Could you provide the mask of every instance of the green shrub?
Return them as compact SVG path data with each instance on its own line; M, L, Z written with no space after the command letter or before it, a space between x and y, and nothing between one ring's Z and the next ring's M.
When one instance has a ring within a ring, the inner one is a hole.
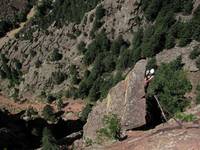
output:
M51 132L48 128L45 127L43 130L42 139L42 150L59 150L60 149L58 145L57 144L56 140L53 136Z
M114 55L118 56L120 53L121 47L124 45L126 45L126 43L123 39L122 36L119 36L117 39L112 42L110 50Z
M189 81L188 81L184 72L182 69L181 58L178 58L178 59L168 64L163 64L160 66L156 72L154 79L150 84L147 90L149 97L151 97L154 95L158 95L160 101L163 107L173 114L177 112L181 112L187 106L188 102L185 97L184 98L185 93L190 91L192 87Z
M88 48L84 56L83 60L86 65L89 65L94 61L97 54L96 55L97 51L95 51L99 49L95 49L98 47L96 47L96 43L94 42L92 42L89 46L88 44Z
M88 138L86 138L85 141L86 147L89 146L91 146L93 143L92 139Z
M139 46L140 48L140 44L141 45L143 41L142 42L144 34L144 33L143 29L139 29L134 35L132 42L133 48L134 49L138 48ZM145 34L147 34L146 32Z
M54 49L50 56L50 61L58 61L62 59L63 55L59 53L59 50L58 49Z
M149 26L144 32L141 45L141 47L140 45L141 49L139 48L136 49L141 50L141 57L145 57L149 56L153 54L152 51L150 40L154 34L155 30L155 27L153 26Z
M71 39L76 39L76 36L75 35L71 33L67 33L67 36Z
M118 70L114 76L113 81L113 85L117 84L118 82L124 79L123 76L123 75L122 71Z
M176 118L182 121L189 122L195 121L197 118L195 115L191 114L177 113L175 116Z
M185 38L180 38L179 45L180 47L184 47L191 42L191 39Z
M57 108L60 112L64 106L64 104L61 98L59 98L56 102Z
M88 103L82 111L81 114L81 121L82 121L86 122L89 114L92 110L92 105L89 104Z
M97 7L95 14L96 17L95 18L92 29L90 33L90 35L93 39L95 36L95 32L102 26L104 22L101 21L102 18L105 14L105 9L101 6L103 5L101 5Z
M108 53L103 60L104 71L106 72L110 72L114 70L115 68L116 63L115 65L115 63L116 59L117 58L112 55L113 54Z
M193 7L193 1L188 0L184 2L183 7L183 11L186 15L191 14Z
M46 15L51 8L52 8L51 1L47 0L43 0L38 6L37 4L37 16L41 16L41 17Z
M11 26L9 22L4 20L2 21L0 21L0 37L3 37L6 33L6 32L10 30Z
M104 51L109 51L110 49L110 44L111 46L110 41L107 36L105 31L103 30L96 36L95 40L97 44L97 47L99 47L99 52L103 51L106 52Z
M87 78L85 78L80 82L78 92L79 97L83 98L87 97L92 86L94 81L95 81L95 79L91 77L91 75Z
M93 64L93 67L91 71L91 75L94 75L92 76L97 77L101 75L104 71L105 70L104 65L102 60L105 58L105 54L104 53L100 53L96 58Z
M37 59L34 64L35 64L35 67L38 68L42 65L42 62L38 59Z
M159 13L158 14L157 19L156 17L155 28L156 32L163 33L168 33L168 31L171 27L176 21L175 19L173 10L170 9L172 8L168 8L171 6L167 5L165 6L163 6L163 7Z
M99 140L103 140L105 138L112 140L115 140L119 138L120 128L120 123L118 117L117 119L117 115L113 114L108 114L110 115L105 115L103 119L103 121L104 127L102 128L98 131L96 132L98 132L98 136Z
M46 105L43 109L42 114L45 119L49 121L54 122L56 120L55 115L53 111L53 109L50 105Z
M80 94L79 93L79 89L76 88L72 86L72 87L69 88L65 93L65 97L68 98L78 98Z
M183 47L190 43L192 39L192 33L193 35L192 28L192 24L191 26L190 22L188 23L180 23L179 25L178 38L180 38L179 45L179 46Z
M105 9L101 6L103 5L99 5L96 10L95 15L96 15L96 19L99 20L103 17L105 16Z
M16 59L11 60L13 61L15 67L14 68L19 71L22 67L22 63L18 60Z
M173 48L175 45L175 37L171 34L173 33L170 33L166 35L166 37L165 48L168 49Z
M11 60L15 63L15 67L13 68L9 62L9 59L3 54L0 55L1 69L0 67L1 78L6 79L8 79L10 83L11 86L13 86L17 84L17 85L21 83L20 82L22 79L22 73L20 69L18 69L22 67L17 65L21 65L16 63L18 62L14 59L15 60Z
M196 9L193 15L193 17L191 21L190 27L192 28L192 34L193 32L192 38L196 40L196 41L200 41L200 33L199 35L200 31L200 4Z
M47 96L47 103L51 103L57 99L56 97L50 94L48 95Z
M93 63L95 59L100 53L105 52L110 50L110 41L107 37L105 32L103 31L99 33L95 38L95 40L93 40L93 42L89 44L86 52L84 56L84 60L83 58L85 64L89 65Z
M15 102L19 101L19 89L15 88L14 89L14 90L11 96Z
M157 16L157 15L161 8L162 4L162 0L150 0L152 1L148 4L147 9L146 7L144 14L145 12L145 18L146 16L147 20L151 21L155 21L154 20Z
M52 83L56 84L57 85L61 84L65 79L66 81L67 76L63 73L59 71L57 72L53 72L51 78Z
M131 62L130 51L129 49L126 49L124 50L120 53L119 61L118 59L117 64L117 69L120 70L124 70L129 66L131 66Z
M33 116L37 116L38 114L38 112L31 107L27 109L25 113L26 116L33 118Z
M88 97L91 102L94 102L100 98L100 86L102 82L102 80L100 76L99 78L97 78L93 84L93 85L90 90L89 93Z
M1 79L5 79L6 78L6 74L1 68L0 71L0 75Z
M141 6L142 10L144 10L148 7L150 2L152 1L148 0L141 0Z
M77 69L75 65L71 65L69 70L70 74L70 79L72 84L78 84L80 82L79 75Z
M87 49L85 48L86 44L82 41L77 45L77 48L80 52L84 54L85 53Z
M200 104L200 83L197 87L196 92L197 90L196 94L197 98L196 96L196 103L199 104Z
M172 1L172 7L175 12L182 12L187 15L191 13L193 6L193 2L189 0L176 0Z

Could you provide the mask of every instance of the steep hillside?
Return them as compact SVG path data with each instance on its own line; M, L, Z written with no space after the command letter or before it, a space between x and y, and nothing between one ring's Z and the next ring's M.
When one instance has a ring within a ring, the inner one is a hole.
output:
M38 12L34 19L17 35L18 39L12 39L6 45L1 45L2 49L2 56L10 60L5 62L12 71L5 72L5 67L1 69L2 75L7 73L12 74L12 77L7 76L9 83L19 92L19 96L31 99L31 97L60 93L64 95L76 98L79 97L84 98L88 97L91 102L100 98L104 98L110 88L123 78L123 72L128 68L133 66L137 60L142 58L151 57L166 48L171 48L176 44L175 39L182 46L186 45L193 39L198 40L198 15L199 7L192 12L192 6L190 2L185 1L183 7L176 8L177 4L173 1L168 4L158 1L153 1L147 8L148 2L144 1L104 1L93 9L98 3L98 1L83 3L82 13L72 16L71 19L61 13L73 9L72 14L79 8L75 5L70 5L66 2L63 2L63 7L58 7L62 4L56 2L48 3L45 1L38 5ZM194 12L194 16L186 24L175 20L176 15L181 14L185 16L189 15ZM9 84L4 79L3 84L2 91L7 91L7 95L9 95L10 88L6 88ZM172 4L173 12L165 13L169 8ZM159 9L154 12L153 9L158 6ZM190 32L194 29L190 27L195 27L195 32ZM94 82L98 87L93 86ZM135 38L132 40L133 34Z
M78 43L85 43L87 45L92 42L92 38L89 33L92 29L93 23L95 20L90 23L92 16L95 16L95 9L87 14L80 25L73 23L68 24L70 25L65 25L61 28L56 27L54 22L54 27L50 26L46 32L34 25L30 29L29 25L19 35L20 39L18 40L15 39L10 41L2 47L2 54L5 53L5 57L8 57L10 60L8 64L19 63L19 69L15 68L17 71L15 76L16 80L11 78L11 82L18 82L17 84L13 83L19 91L19 95L25 97L28 95L28 100L32 96L38 96L45 92L47 96L49 92L50 93L57 93L61 91L63 92L67 91L70 87L76 91L77 83L78 84L83 77L85 71L86 71L85 75L87 75L87 67L90 71L92 67L89 67L82 62L83 57L82 52L77 51L77 47ZM137 9L137 5L130 5L129 7L129 2L123 3L114 3L113 9L111 6L112 2L107 2L105 6L112 9L109 15L107 11L106 11L106 15L109 19L105 18L103 22L105 22L103 26L112 26L117 29L114 33L117 35L112 38L118 39L117 38L122 27L127 26L122 32L121 30L121 35L129 37L133 35L130 32L131 25L126 25L132 18L130 13ZM99 34L99 44L105 40L107 46L105 47L110 47L111 41L107 38L107 31L106 34ZM112 25L113 20L117 20L117 17L122 18L121 12L126 15L125 17L127 18L123 24L119 26L120 24ZM110 66L115 70L115 61L113 57L112 62L107 62L108 58L104 60L106 64L109 63L105 72L109 72ZM35 27L37 31L33 35L31 40L22 40L27 38L27 34L32 33L30 30ZM119 12L117 10L118 5L123 5L124 8L130 7L129 9L130 12L126 12L126 9L123 9ZM120 47L127 47L128 43L123 40L124 39L119 38L124 46L120 45ZM6 85L4 80L5 87L2 87L3 92L7 90ZM22 75L16 75L18 74L22 74L23 82L18 78ZM105 85L106 91L112 85ZM103 8L99 8L100 13L105 11ZM74 94L67 92L71 95L77 97L75 91ZM108 73L107 81L112 77ZM84 93L80 96L82 97L88 96ZM84 82L82 82L82 86L84 89ZM41 17L36 16L36 20ZM93 80L97 80L96 76ZM108 28L109 32L113 29L109 29ZM116 45L118 50L119 46ZM112 20L108 22L106 20ZM78 33L80 35L74 35ZM79 46L81 50L81 44ZM12 68L13 66L9 66ZM70 71L74 73L70 73Z

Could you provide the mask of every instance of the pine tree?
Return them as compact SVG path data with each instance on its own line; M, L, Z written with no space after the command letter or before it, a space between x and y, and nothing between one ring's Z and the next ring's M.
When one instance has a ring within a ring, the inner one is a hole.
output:
M57 102L57 107L59 111L63 108L64 105L62 99L60 97Z
M45 127L43 130L42 145L42 150L59 150L59 146L56 144L56 140L53 136L51 132L48 128Z
M50 105L46 105L43 109L42 113L45 119L51 121L55 121L55 119L56 119L54 114L53 109Z
M165 48L169 49L174 47L175 45L175 39L173 35L171 34L173 33L170 33L166 35L166 37Z

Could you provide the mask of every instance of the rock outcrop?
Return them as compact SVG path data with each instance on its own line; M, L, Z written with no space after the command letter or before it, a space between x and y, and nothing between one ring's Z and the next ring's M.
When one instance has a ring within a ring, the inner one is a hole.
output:
M128 137L127 139L123 141L119 141L107 146L103 145L94 145L90 147L86 148L83 149L86 150L199 150L200 144L199 145L200 137L200 105L197 105L197 106L184 112L186 114L190 114L195 115L196 119L190 122L181 121L185 128L181 128L173 119L171 119L166 123L161 124L159 125L155 128L150 130L144 131L128 131L127 133Z
M182 61L184 65L184 69L188 71L195 72L199 70L196 66L195 61L196 60L191 60L189 57L190 53L191 53L195 46L199 45L199 43L195 41L191 42L187 47L180 48L182 47L177 47L177 46L174 48L168 50L164 50L158 54L156 56L157 64L160 65L162 63L168 63L174 60L179 56L183 57L182 58Z
M96 139L97 133L98 130L103 127L103 123L102 120L104 116L105 115L110 113L115 114L116 114L118 118L120 121L122 130L126 130L131 129L145 125L146 121L145 119L146 113L146 99L144 98L145 94L144 81L144 76L147 62L146 60L142 60L137 63L132 71L127 75L126 79L120 82L114 87L111 89L106 99L105 99L101 102L97 103L95 107L94 105L92 112L89 115L86 125L84 127L84 138L88 138L94 140Z

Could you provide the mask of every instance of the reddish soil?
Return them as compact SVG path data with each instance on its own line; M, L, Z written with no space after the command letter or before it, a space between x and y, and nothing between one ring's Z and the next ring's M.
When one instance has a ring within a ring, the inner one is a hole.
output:
M38 111L39 112L41 112L46 104L41 102L35 101L27 101L22 103L14 102L14 100L6 98L5 96L1 95L0 96L0 108L4 108L8 110L10 113L15 114L32 107L34 109ZM69 118L73 119L77 119L77 116L79 112L81 112L85 105L83 101L81 100L68 100L64 101L64 108L62 110L66 113L71 113L76 114ZM51 106L55 109L53 110L57 111L57 108L55 103L52 103Z

